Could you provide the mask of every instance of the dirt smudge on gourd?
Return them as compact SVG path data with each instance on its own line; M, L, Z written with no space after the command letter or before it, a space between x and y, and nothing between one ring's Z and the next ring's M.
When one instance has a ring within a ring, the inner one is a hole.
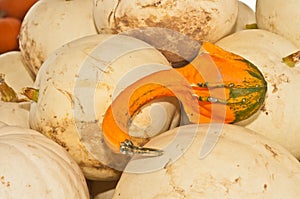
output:
M177 194L178 194L178 198L187 198L186 191L185 189L176 184L174 177L175 179L176 170L175 172L173 167L172 166L172 162L171 164L170 162L166 164L164 168L165 169L165 173L169 178L169 185L172 189L173 192Z
M187 10L185 15L178 16L174 13L180 12L177 8L171 9L173 8L165 8L168 10L172 10L172 12L161 13L160 17L150 14L147 17L141 18L124 13L122 16L118 16L114 15L114 20L113 25L111 28L112 33L115 34L128 31L134 29L138 28L151 27L157 27L164 28L180 32L200 42L207 40L208 37L212 30L212 26L211 22L213 18L214 13L218 13L220 11L217 9L212 9L210 13L207 10L199 8L197 9L191 9ZM153 5L147 5L153 9L158 9L158 7L153 8ZM201 11L198 10L201 9Z
M278 152L277 154L272 147L267 144L264 145L264 146L266 149L267 150L271 153L274 158L276 158L278 156Z
M5 176L1 176L0 179L1 184L7 187L10 187L11 185L10 181L7 181L5 178Z

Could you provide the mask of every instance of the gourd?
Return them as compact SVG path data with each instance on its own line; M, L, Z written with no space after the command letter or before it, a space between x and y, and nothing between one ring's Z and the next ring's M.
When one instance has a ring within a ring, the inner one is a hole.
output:
M87 35L96 34L96 31L92 17L92 12L93 0L75 0L71 1L57 0L44 0L36 2L27 13L23 20L20 32L19 41L20 50L24 58L25 62L33 73L36 74L42 64L51 53L62 45L73 40Z
M9 51L11 52L7 52L0 55L0 73L5 75L5 80L7 84L13 88L16 92L21 92L22 88L32 86L34 81L28 68L25 64L22 56L20 52L21 51Z
M152 158L143 158L136 156L129 162L118 183L112 199L123 198L141 198L145 199L160 198L167 198L171 199L182 198L292 198L298 198L300 191L297 186L300 182L300 165L297 159L293 156L284 148L278 144L264 137L249 129L236 125L224 124L225 125L211 124L203 124L197 125L193 124L179 127L171 130L152 139L146 146L151 148L166 149L163 156ZM217 142L208 155L203 158L199 158L199 153L204 146L206 136L215 138Z
M0 18L0 54L3 53L10 51L17 50L18 50L18 36L20 29L21 25L21 21L20 20L16 18L10 17L1 18L1 15Z
M132 136L128 134L128 124L134 114L144 105L154 99L169 96L178 98L181 102L189 121L193 123L235 123L247 119L258 111L263 104L267 88L267 84L258 68L246 59L240 56L226 51L212 43L204 42L198 54L190 63L179 68L162 71L157 72L143 78L126 88L113 102L106 112L103 120L102 127L104 138L110 148L117 153L132 153L132 150L137 146L143 145L145 142L136 139ZM148 153L147 148L144 152Z
M234 32L235 32L246 29L255 28L256 26L256 15L254 11L246 4L244 2L238 1L238 13L234 28Z
M214 42L218 40L231 32L236 20L238 9L238 0L204 1L205 0L196 1L190 1L186 0L174 1L169 0L165 1L150 0L146 1L142 0L129 0L125 1L109 0L94 0L94 4L93 13L95 24L99 33L112 33L114 34L128 31L133 29L137 29L147 27L158 27L168 29L182 33L197 41L207 41ZM162 38L156 38L159 40Z
M53 141L47 138L38 132L30 129L13 126L3 125L0 125L0 155L1 153L0 168L1 172L0 177L0 194L2 198L26 198L30 199L35 198L67 198L88 199L89 195L87 185L84 176L82 172L76 163L71 157L63 148Z
M294 43L300 49L300 18L299 11L300 1L296 0L281 1L279 0L258 0L256 4L256 17L258 28L267 30L273 32L282 36Z
M56 50L44 63L38 73L34 86L38 91L39 95L36 103L31 103L30 114L30 127L44 134L62 145L69 152L79 165L88 179L97 180L115 180L119 178L120 173L129 158L114 154L108 150L101 132L101 124L105 111L111 103L112 99L128 85L144 76L159 70L171 67L165 57L157 50L146 43L131 37L119 35L110 35L96 34L75 40ZM177 126L180 121L178 100L168 99L152 103L143 109L132 121L132 129L138 129L137 134L143 135L160 133ZM159 123L152 123L152 117L158 119Z
M299 67L296 63L295 67L290 67L283 62L282 58L299 50L293 43L283 37L265 30L258 29L256 30L246 30L235 33L224 38L216 43L218 45L227 50L240 55L251 61L253 63L261 70L268 84L267 95L264 105L257 115L246 121L241 125L246 125L246 127L256 131L261 134L279 143L290 151L294 155L298 158L300 158L300 150L299 146L300 142L300 135L297 130L300 128L298 120L300 112L299 102L300 96L297 91L300 84L300 72Z
M29 127L29 117L30 101L21 101L25 99L21 94L22 88L34 85L33 84L33 80L28 70L23 62L21 54L19 51L10 51L0 55L0 95L2 99L0 102L0 120L10 125L17 125L23 127Z

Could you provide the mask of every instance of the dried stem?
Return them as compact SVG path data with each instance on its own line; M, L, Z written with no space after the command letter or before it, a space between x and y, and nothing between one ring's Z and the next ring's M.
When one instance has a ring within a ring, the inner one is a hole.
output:
M28 101L25 99L20 99L17 94L12 87L9 86L5 81L5 75L1 73L0 74L0 88L1 100L5 102L21 102Z
M247 29L257 29L258 28L256 23L251 23L253 24L246 24L245 27Z
M300 58L300 51L298 51L296 52L291 54L283 58L282 59L283 62L290 67L294 67L298 62L299 64Z
M24 89L23 87L21 94L27 97L28 99L32 101L37 102L39 94L39 90L34 88L29 87L25 87Z

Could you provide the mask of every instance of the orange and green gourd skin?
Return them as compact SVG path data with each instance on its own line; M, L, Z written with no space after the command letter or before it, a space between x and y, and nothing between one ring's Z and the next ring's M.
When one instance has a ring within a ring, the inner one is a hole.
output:
M105 141L112 150L118 153L120 149L120 143L126 140L135 140L128 133L128 128L130 125L131 119L138 110L143 106L153 100L163 97L176 97L181 103L191 123L208 123L212 122L231 123L239 122L248 118L260 109L264 102L267 90L267 83L262 74L256 66L238 55L228 52L213 44L204 42L197 56L188 64L180 68L174 68L153 73L139 80L128 87L119 94L106 111L102 124L102 129Z

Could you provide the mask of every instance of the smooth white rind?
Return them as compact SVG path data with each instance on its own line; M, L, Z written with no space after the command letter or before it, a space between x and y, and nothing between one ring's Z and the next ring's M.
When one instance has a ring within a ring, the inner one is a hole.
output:
M299 13L300 1L296 0L288 0L284 1L280 0L258 0L256 4L256 16L257 24L260 29L264 29L275 33L280 35L284 37L292 42L300 49L300 15Z
M34 130L21 128L12 126L5 126L0 128L0 153L1 157L0 162L0 168L1 172L0 177L0 195L4 198L22 198L26 199L39 198L43 198L47 199L58 198L89 199L89 194L86 182L82 172L76 163L67 152L63 148L53 141L47 138Z
M97 33L93 20L92 12L93 2L92 0L74 0L70 1L56 0L45 0L36 2L27 13L23 20L20 32L19 41L20 50L27 66L28 66L35 76L42 64L51 53L66 43L84 36L95 34Z
M196 136L187 150L182 152L182 156L176 160L170 160L166 162L164 167L155 171L146 171L143 173L123 173L114 192L113 199L121 198L142 199L166 198L170 199L185 198L283 198L287 197L292 198L297 198L300 192L296 185L300 183L300 165L297 159L288 152L285 148L246 128L235 125L225 125L221 128L207 124L201 125L190 125L180 127L182 132L181 138L176 145L180 145L190 139L190 135L196 132ZM220 132L219 140L208 156L203 159L199 159L199 152L209 130L211 134L216 131ZM178 128L176 128L152 139L146 146L148 147L163 148L174 141ZM137 160L142 159L137 157Z

